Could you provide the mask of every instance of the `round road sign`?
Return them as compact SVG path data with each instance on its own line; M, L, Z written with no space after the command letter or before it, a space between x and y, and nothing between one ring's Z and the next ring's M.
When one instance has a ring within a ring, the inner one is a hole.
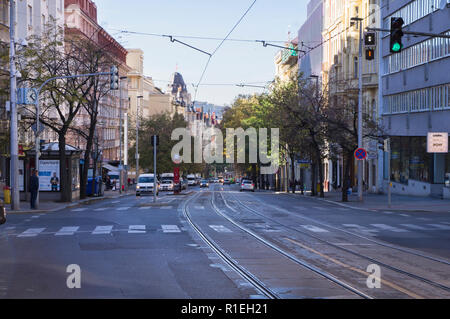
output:
M363 160L367 158L367 152L366 150L362 148L358 148L355 152L355 158L358 160Z

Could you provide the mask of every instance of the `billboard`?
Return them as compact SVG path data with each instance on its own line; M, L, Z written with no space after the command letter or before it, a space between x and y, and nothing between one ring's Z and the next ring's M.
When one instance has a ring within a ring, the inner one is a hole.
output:
M436 132L434 133L428 133L427 146L427 152L430 153L448 153L448 133L446 132L440 133Z
M51 179L54 175L54 173L60 182L60 165L59 160L40 160L39 163L39 190L42 191L51 191ZM60 189L60 185L58 182L58 192Z

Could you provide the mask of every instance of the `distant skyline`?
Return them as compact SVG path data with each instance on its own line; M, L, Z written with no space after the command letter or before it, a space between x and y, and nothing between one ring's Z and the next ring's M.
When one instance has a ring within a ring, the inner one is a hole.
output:
M204 0L186 1L176 0L172 1L156 0L130 0L126 2L115 0L95 0L98 10L98 23L126 48L141 48L144 52L144 74L154 79L155 84L165 91L172 75L176 70L181 73L193 98L195 89L191 83L197 84L208 59L207 55L177 43L172 43L167 37L147 36L126 34L116 30L123 30L165 35L213 37L223 39L254 0L234 0L224 1ZM278 49L263 46L256 42L226 41L213 57L202 81L205 84L228 84L251 83L262 86L267 82L273 80L275 72L274 57ZM231 35L231 39L239 39L288 41L288 31L291 30L291 39L296 37L298 29L305 20L308 0L287 0L278 2L266 0L258 0L250 11ZM207 85L200 86L196 99L219 105L230 105L239 94L250 94L264 91L258 88L245 88L234 86ZM208 52L213 52L221 40L205 40L182 38L177 39Z

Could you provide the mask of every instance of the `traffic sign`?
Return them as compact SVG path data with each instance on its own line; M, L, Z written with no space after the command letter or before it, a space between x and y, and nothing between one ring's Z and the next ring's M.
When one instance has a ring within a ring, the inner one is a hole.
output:
M367 152L366 150L362 148L358 148L355 152L355 158L358 160L363 160L367 158Z

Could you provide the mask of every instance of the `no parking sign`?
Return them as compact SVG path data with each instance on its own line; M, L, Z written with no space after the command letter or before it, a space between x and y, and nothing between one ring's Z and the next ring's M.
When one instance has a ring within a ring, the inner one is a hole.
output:
M354 155L355 153L355 158L358 160L365 160L367 157L367 151L363 148L359 148L355 151Z

